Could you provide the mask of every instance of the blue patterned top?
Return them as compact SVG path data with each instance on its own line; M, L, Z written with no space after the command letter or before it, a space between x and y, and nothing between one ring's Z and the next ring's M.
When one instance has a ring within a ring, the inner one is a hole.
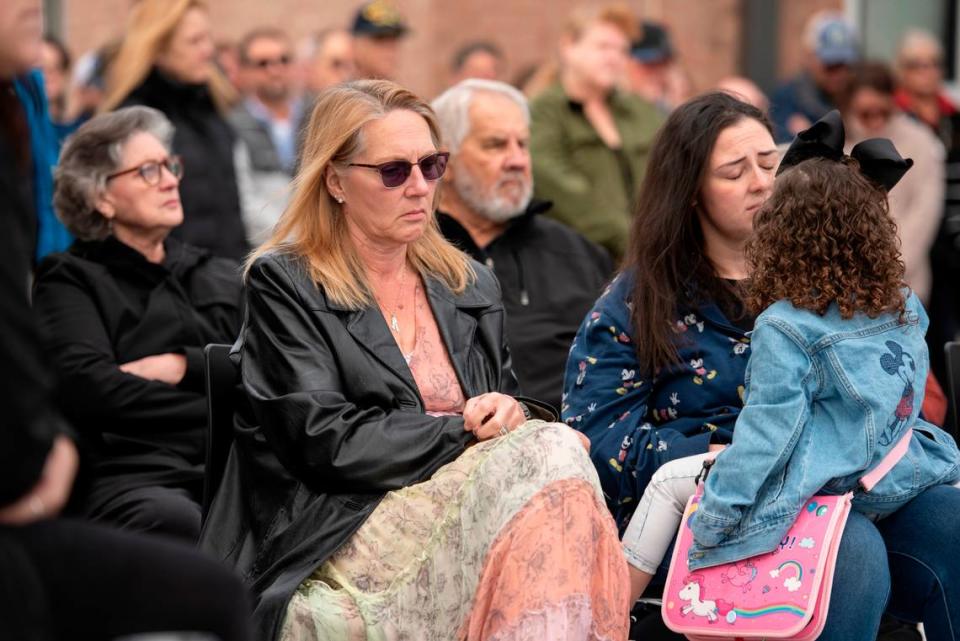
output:
M654 471L669 460L706 452L710 443L729 444L732 430L742 406L744 375L750 351L750 335L730 322L715 303L681 311L671 322L679 340L680 363L655 373L640 371L632 337L631 306L627 301L635 283L631 273L622 273L614 280L584 319L574 340L567 363L561 412L563 421L590 437L592 458L598 472L607 503L622 533Z

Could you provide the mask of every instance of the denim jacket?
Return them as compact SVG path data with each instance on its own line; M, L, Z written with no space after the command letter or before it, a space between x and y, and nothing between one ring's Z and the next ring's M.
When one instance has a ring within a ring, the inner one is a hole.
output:
M706 452L710 443L730 443L734 423L742 405L743 380L751 345L745 331L732 324L715 304L707 303L696 309L680 310L672 320L677 335L681 364L653 373L640 370L636 354L628 299L635 282L630 271L618 275L583 321L574 340L567 363L561 412L564 421L591 439L591 453L608 506L622 533L653 473L669 460Z
M843 320L834 304L823 317L780 300L758 316L751 339L753 351L747 367L745 404L737 420L733 444L718 456L706 481L703 499L691 523L695 541L689 556L690 570L734 561L774 550L811 495L854 492L853 508L866 514L882 516L893 512L930 486L952 482L960 476L960 454L952 437L919 417L929 362L924 336L929 321L917 297L909 293L904 321L888 313L873 319L861 314ZM911 426L914 431L907 454L868 494L858 487L858 478L877 465Z

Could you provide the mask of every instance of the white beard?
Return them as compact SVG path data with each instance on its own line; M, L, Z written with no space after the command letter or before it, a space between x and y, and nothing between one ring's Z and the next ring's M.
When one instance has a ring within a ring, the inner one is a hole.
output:
M486 194L477 185L477 181L461 165L454 174L453 186L463 201L476 213L492 221L499 223L506 222L523 214L528 206L533 194L533 187L532 180L526 180L517 171L500 178ZM498 195L498 190L505 178L525 180L521 195L517 200Z

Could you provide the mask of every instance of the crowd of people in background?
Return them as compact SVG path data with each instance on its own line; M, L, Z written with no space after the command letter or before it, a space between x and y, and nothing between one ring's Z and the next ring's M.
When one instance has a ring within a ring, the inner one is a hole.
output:
M42 31L39 0L11 0L0 7L0 193L9 232L0 235L4 301L0 345L10 366L0 379L7 416L0 431L0 575L0 638L111 638L137 632L192 630L233 639L450 638L515 638L604 639L668 638L656 616L626 618L633 605L620 538L656 471L674 459L728 447L744 400L744 374L754 321L738 283L749 275L744 251L755 214L770 194L779 157L794 140L836 118L846 154L864 139L887 138L913 166L888 192L905 282L928 315L929 372L907 386L926 420L942 425L946 414L944 345L960 332L960 109L944 88L944 45L918 28L904 34L892 61L866 60L856 28L840 13L817 12L803 31L803 69L768 95L747 77L727 76L711 86L696 87L668 24L644 19L622 3L578 8L566 18L553 54L507 81L511 50L493 37L460 43L445 69L446 89L434 97L416 96L395 83L408 23L388 0L364 2L348 25L323 25L298 40L279 26L255 26L235 40L218 33L204 0L137 0L121 36L87 52ZM229 343L242 392L230 458L216 497L204 496L209 421L203 347ZM847 552L832 638L853 638L855 604L872 580L891 582L877 557ZM960 629L960 611L923 606L889 611L911 622L940 616L932 630ZM844 549L884 541L866 522ZM668 344L686 331L676 372ZM544 530L571 543L562 549L542 541Z

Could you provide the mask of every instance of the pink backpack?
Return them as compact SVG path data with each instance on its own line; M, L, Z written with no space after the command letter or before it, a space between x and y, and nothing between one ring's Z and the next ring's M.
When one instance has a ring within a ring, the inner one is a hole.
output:
M687 521L697 509L704 488L701 482L696 493L689 501L682 520L663 595L662 616L668 628L693 640L777 638L804 641L816 639L823 630L828 610L836 558L844 526L851 508L852 492L841 496L815 496L806 503L795 523L774 551L733 563L692 571L687 568L688 551L694 539ZM898 443L873 471L861 478L860 485L869 492L909 449L912 431L908 429Z

